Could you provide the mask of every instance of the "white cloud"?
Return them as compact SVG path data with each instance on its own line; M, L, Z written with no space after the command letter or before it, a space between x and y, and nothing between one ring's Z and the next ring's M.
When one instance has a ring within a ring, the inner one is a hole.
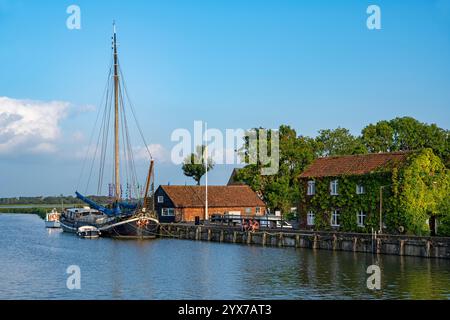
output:
M168 153L166 149L160 144L149 144L148 148L154 160L160 162L165 162L167 159L167 155ZM146 148L142 146L138 146L140 147L135 147L133 152L134 156L135 159L139 161L144 160L149 160L150 157L148 152Z
M47 102L27 100L21 100L4 97L0 97L0 154L25 153L51 153L56 151L56 142L60 136L61 132L59 125L60 121L66 116L69 103L56 101Z
M29 151L32 153L38 154L45 153L53 153L57 151L57 149L55 145L50 143L44 142L30 148Z

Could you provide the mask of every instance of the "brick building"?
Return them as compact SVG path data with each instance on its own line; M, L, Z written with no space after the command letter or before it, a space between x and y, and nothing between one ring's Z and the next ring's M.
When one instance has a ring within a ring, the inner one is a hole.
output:
M155 208L159 216L160 222L167 222L194 221L197 215L203 221L205 217L205 186L172 186L162 185L155 191ZM232 185L230 186L208 186L208 214L230 214L251 216L256 215L264 215L266 209L266 205L250 187L245 185Z
M385 197L384 201L385 211L392 211L391 201L393 196L391 189L393 171L407 164L407 159L413 154L406 152L394 152L392 153L384 153L346 156L337 156L318 158L300 175L301 199L299 206L300 220L300 226L306 229L327 230L344 228L345 231L367 231L371 226L378 230L379 220L380 189Z
M383 153L345 156L334 156L316 159L300 176L300 197L299 208L301 228L320 230L336 230L354 232L364 232L368 233L374 230L390 233L404 233L420 235L428 234L435 235L438 229L440 217L446 214L445 204L450 186L450 175L441 159L433 153L430 148L416 151Z

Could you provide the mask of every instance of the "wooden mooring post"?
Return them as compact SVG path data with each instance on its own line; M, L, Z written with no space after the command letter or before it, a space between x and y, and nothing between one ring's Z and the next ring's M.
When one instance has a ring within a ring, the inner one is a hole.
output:
M212 237L212 230L210 229L208 229L207 240L210 241L211 241Z
M283 233L280 232L278 239L278 245L279 247L283 247L284 243L283 242Z
M296 235L295 240L295 247L298 248L300 247L300 235Z

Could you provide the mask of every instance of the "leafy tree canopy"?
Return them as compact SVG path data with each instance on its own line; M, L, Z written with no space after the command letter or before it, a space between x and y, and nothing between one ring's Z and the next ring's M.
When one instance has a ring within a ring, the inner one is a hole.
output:
M337 129L331 130L330 129L320 130L318 136L316 140L318 148L318 156L326 156L347 155L360 154L367 153L367 150L361 139L352 135L349 130L344 128L338 127Z
M261 175L261 165L259 161L255 164L248 165L238 171L236 177L237 180L244 182L263 195L264 200L268 203L269 207L274 210L280 209L285 213L289 212L291 207L295 204L299 192L298 177L303 170L313 161L316 156L316 143L314 139L303 136L298 136L295 130L289 126L283 125L279 129L279 152L280 160L278 173L275 175ZM244 160L248 159L249 147L247 142L240 153ZM270 138L270 133L266 135Z
M200 185L200 181L203 176L206 172L206 170L211 171L214 167L214 161L210 158L207 159L207 165L205 165L206 155L206 148L203 144L202 146L196 146L196 153L193 153L186 157L182 166L183 173L187 176L192 178L196 181L197 185Z
M430 124L422 123L415 119L410 117L403 117L387 121L380 121L374 124L370 124L363 129L361 138L363 143L369 152L385 152L402 151L419 150L425 148L431 148L435 154L441 158L448 168L450 164L450 136L449 131L438 127L436 124Z

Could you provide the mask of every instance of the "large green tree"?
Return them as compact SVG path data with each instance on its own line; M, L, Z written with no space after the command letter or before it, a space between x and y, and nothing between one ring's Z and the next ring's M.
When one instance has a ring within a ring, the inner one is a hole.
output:
M448 168L450 164L450 136L449 131L438 127L436 124L427 124L410 117L401 117L387 121L383 120L374 124L370 124L363 129L361 139L363 143L369 152L382 152L405 151L420 150L426 148L432 149L435 154L441 158Z
M299 187L297 178L307 165L311 163L315 157L316 151L316 144L313 138L298 136L295 130L288 126L282 125L279 129L279 168L277 173L273 175L262 175L261 172L263 165L259 160L259 153L258 151L257 163L247 165L238 171L236 178L252 187L252 189L260 193L268 205L273 210L281 210L285 213L289 212L291 207L296 205L298 199ZM248 161L250 152L247 138L240 153L243 159ZM266 130L268 139L270 142L270 130ZM258 147L261 138L258 134Z
M191 154L185 158L182 168L183 172L186 176L191 177L196 181L197 185L200 185L201 178L205 175L206 171L211 171L214 167L214 163L212 159L205 156L206 148L203 144L202 146L196 146L196 152ZM207 160L207 165L205 164Z
M369 153L387 152L391 151L394 145L394 130L389 121L381 121L375 124L370 124L362 130L362 140L365 145Z
M331 130L330 129L320 130L319 134L316 138L318 156L330 156L345 155L360 154L367 153L367 150L361 139L352 135L348 129L339 127L337 129Z

